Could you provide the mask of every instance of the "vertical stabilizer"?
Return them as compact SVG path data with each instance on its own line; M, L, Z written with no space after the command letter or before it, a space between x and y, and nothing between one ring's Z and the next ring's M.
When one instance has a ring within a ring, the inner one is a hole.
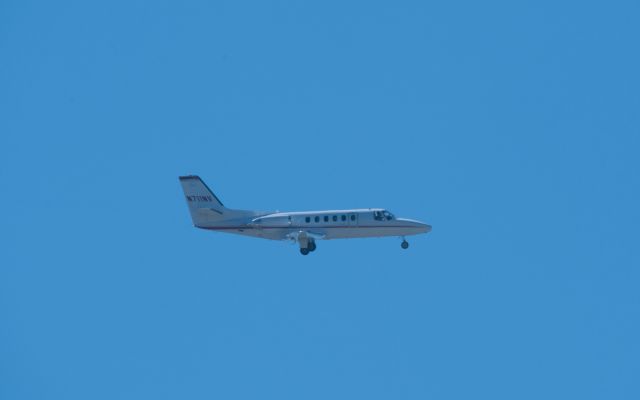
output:
M225 214L229 211L209 188L199 176L193 175L179 177L194 225L198 226L202 226L208 223L222 220L226 218Z

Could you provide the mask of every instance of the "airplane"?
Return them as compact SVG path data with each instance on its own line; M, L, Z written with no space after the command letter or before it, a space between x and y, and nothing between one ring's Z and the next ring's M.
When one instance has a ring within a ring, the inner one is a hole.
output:
M301 255L306 255L316 250L316 240L396 236L402 237L401 248L406 250L409 246L405 236L427 233L433 229L430 225L411 219L397 218L387 210L378 208L295 212L266 212L247 210L237 210L226 208L198 175L179 176L179 178L194 226L201 229L224 232L275 240L286 240L298 243Z

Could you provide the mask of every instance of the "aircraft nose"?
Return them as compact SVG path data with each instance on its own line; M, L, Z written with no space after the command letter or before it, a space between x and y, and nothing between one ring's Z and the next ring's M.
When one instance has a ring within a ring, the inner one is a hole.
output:
M409 227L413 228L417 228L420 232L421 233L427 233L431 231L432 229L431 225L426 224L419 221L407 219L402 219L403 222Z
M415 225L416 227L420 229L421 232L426 233L430 232L432 229L431 225L426 224L421 222L417 222L416 220Z

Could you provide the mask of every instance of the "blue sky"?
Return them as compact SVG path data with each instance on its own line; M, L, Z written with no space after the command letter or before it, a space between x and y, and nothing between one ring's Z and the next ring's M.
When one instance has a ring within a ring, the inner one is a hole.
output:
M638 239L640 100L638 2L286 2L53 2L4 0L0 5L0 160L2 221L0 225L0 399L270 398L487 399L640 399L640 312ZM402 251L396 238L320 242L316 253L303 258L293 245L201 231L192 228L177 175L199 173L227 206L238 208L294 210L379 207L433 224L434 232L411 239L411 249Z

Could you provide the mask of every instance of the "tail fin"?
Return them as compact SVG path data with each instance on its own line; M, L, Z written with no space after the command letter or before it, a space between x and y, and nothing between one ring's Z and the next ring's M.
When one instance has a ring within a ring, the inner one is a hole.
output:
M225 219L225 213L229 211L209 188L199 176L193 175L187 176L180 176L179 179L183 189L194 225L199 226L206 225L207 223Z

